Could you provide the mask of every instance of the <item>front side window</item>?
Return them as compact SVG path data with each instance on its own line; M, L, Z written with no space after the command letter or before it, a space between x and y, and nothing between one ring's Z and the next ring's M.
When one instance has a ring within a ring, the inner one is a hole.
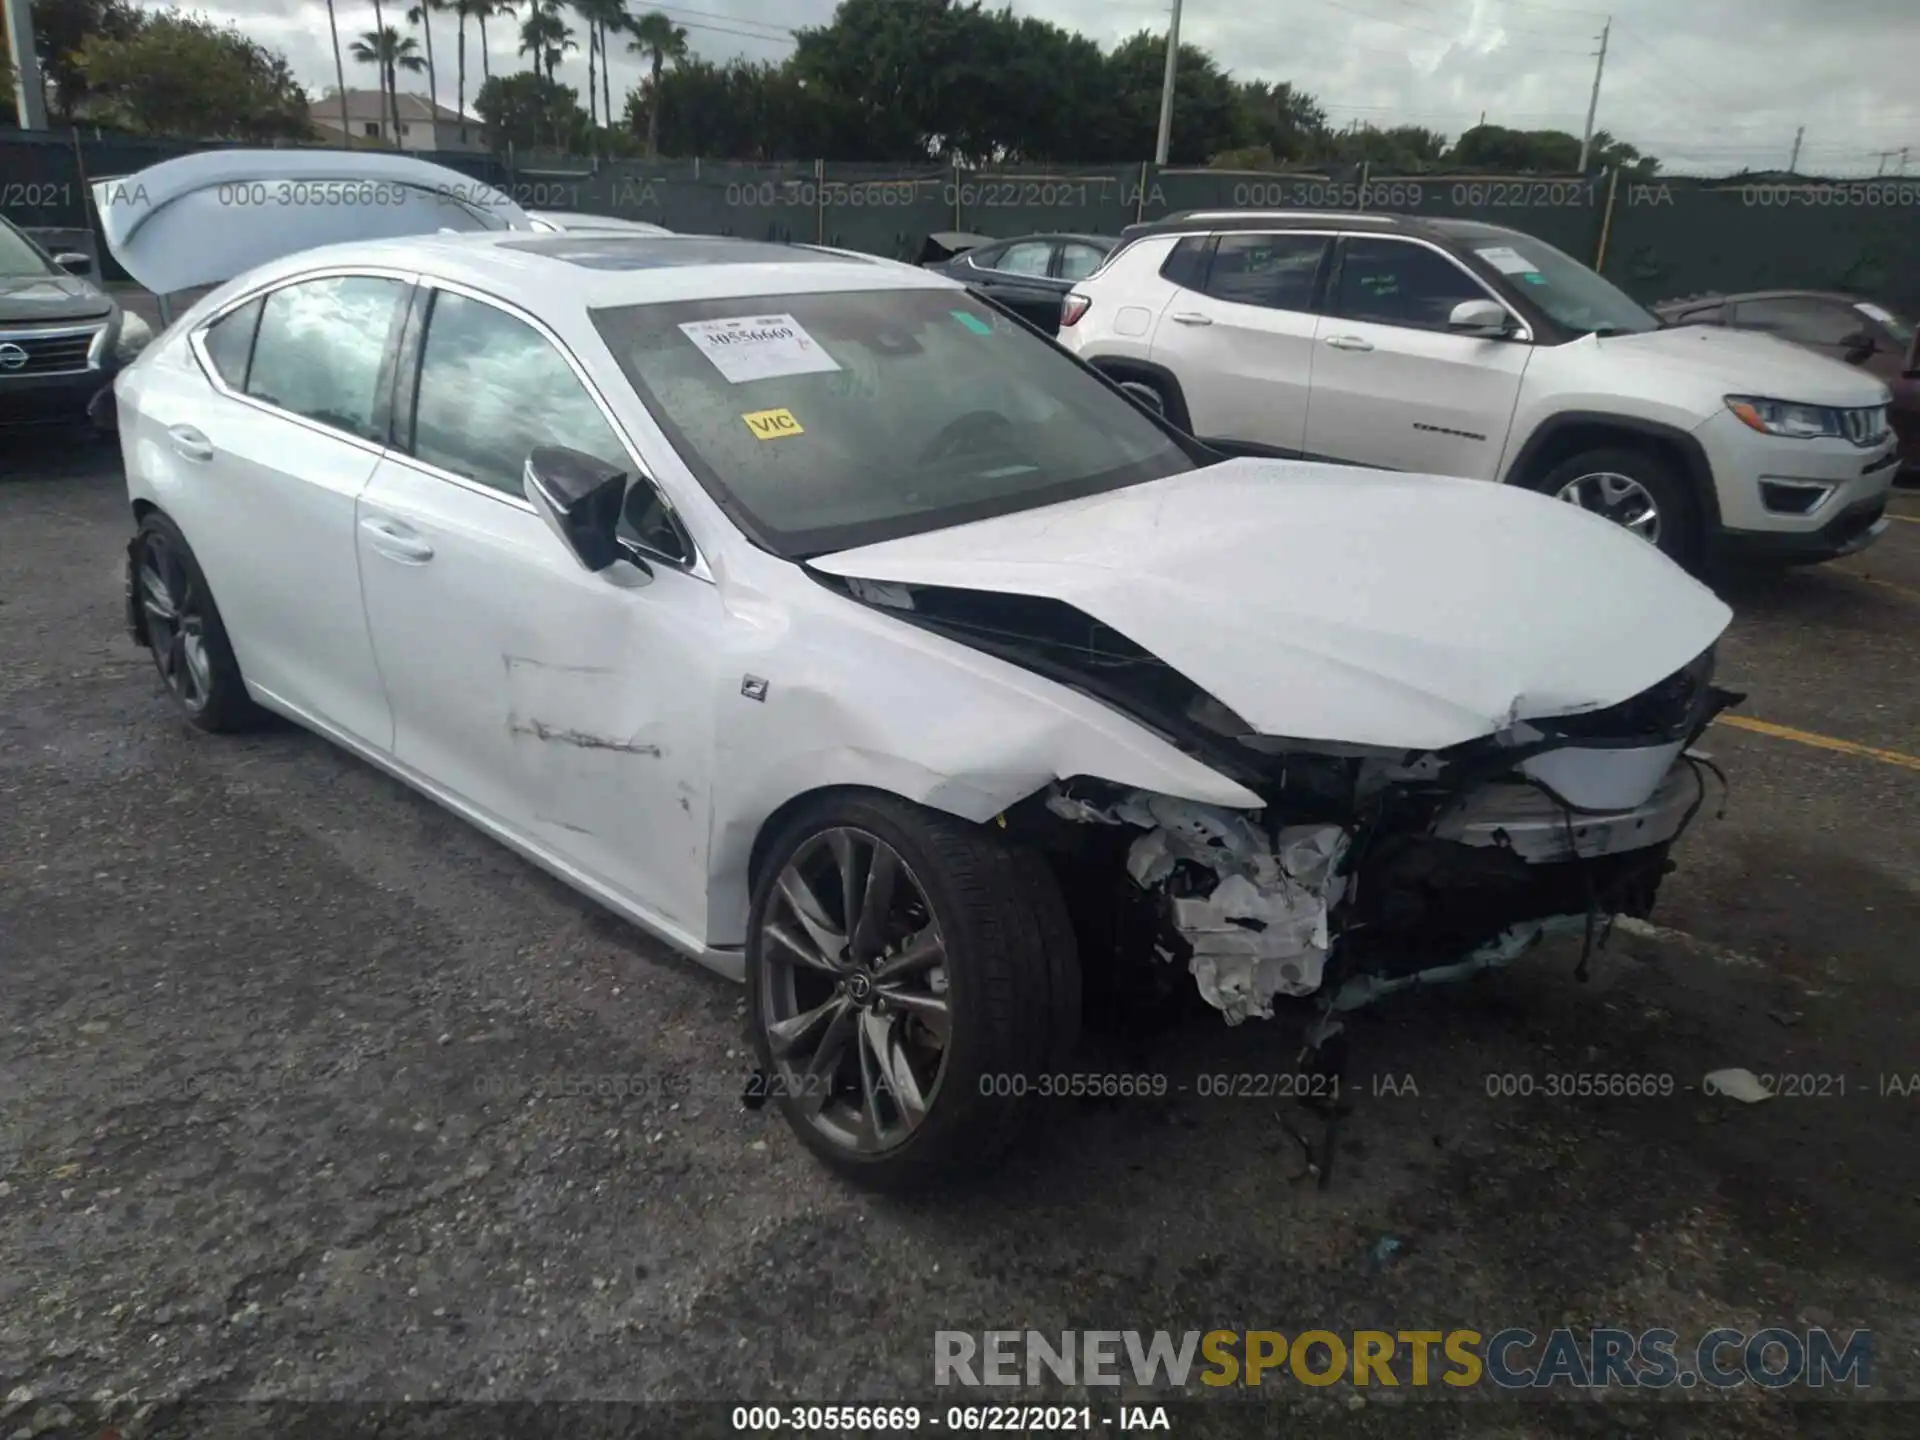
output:
M1362 238L1345 240L1333 308L1344 318L1411 328L1445 330L1454 309L1465 301L1490 299L1486 289L1445 256L1422 245L1392 240Z
M1866 328L1861 315L1849 304L1806 297L1784 297L1776 299L1740 302L1735 308L1736 324L1739 328L1762 330L1798 344L1839 347Z
M778 554L801 558L1149 481L1193 468L1195 462L1162 428L1045 339L960 291L901 289L701 300L594 310L592 319L625 373L698 480L746 531Z
M1306 311L1312 310L1318 271L1328 243L1326 237L1309 235L1235 233L1220 236L1206 275L1205 292L1224 301L1281 310Z
M1031 276L1047 276L1053 248L1050 241L1026 241L1009 245L992 264L991 268L1013 274Z
M428 322L417 387L412 453L424 463L511 495L524 496L524 465L532 449L557 445L580 451L627 472L633 464L596 403L554 345L531 325L494 306L447 290L436 293Z
M335 276L293 283L268 295L261 311L245 393L288 411L365 439L384 440L376 421L384 361L392 329L401 312L408 288L399 280L367 276Z

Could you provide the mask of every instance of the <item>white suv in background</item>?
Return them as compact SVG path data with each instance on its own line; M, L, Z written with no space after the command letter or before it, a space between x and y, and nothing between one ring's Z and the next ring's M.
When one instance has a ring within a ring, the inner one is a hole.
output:
M1476 222L1343 213L1191 212L1129 230L1104 267L1075 287L1064 305L1059 342L1113 379L1148 388L1170 420L1217 449L1503 481L1541 490L1615 519L1691 567L1724 557L1810 562L1857 552L1878 538L1898 461L1885 384L1850 367L1765 336L1707 327L1669 327L1589 268L1536 238Z

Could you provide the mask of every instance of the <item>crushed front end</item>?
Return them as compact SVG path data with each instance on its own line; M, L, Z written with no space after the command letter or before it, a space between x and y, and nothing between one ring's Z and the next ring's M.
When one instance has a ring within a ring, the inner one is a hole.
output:
M1646 917L1670 864L1668 852L1704 807L1718 771L1692 747L1718 713L1741 698L1714 686L1711 648L1692 664L1620 705L1557 719L1516 720L1483 739L1438 752L1406 753L1290 741L1252 733L1204 695L1186 707L1235 750L1233 774L1269 802L1261 812L1234 811L1084 780L1060 783L1024 808L1017 822L1052 852L1086 916L1118 915L1107 938L1119 949L1189 973L1203 998L1231 1023L1272 1016L1275 997L1321 996L1334 1008L1347 1008L1404 984L1448 978L1514 958L1551 930L1583 932L1589 949L1616 915Z

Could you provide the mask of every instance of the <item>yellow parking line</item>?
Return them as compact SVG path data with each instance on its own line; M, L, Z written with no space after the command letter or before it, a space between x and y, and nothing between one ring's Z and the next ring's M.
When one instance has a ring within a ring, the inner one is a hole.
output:
M1857 756L1913 770L1920 771L1920 758L1895 751L1871 747L1738 715L1721 715L1714 723L1720 724L1833 752Z
M1920 524L1920 515L1910 515L1895 513L1890 510L1887 514L1887 518L1903 523Z
M1848 574L1850 578L1884 589L1889 590L1914 600L1920 600L1920 589L1881 579L1875 577L1853 574L1844 571L1839 573Z

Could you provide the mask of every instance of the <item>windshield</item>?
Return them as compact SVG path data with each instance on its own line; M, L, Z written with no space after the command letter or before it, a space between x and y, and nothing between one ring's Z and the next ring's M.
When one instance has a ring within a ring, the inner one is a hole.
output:
M592 319L631 381L697 478L747 531L779 554L803 558L1156 479L1193 468L1195 463L1160 427L1049 343L959 290L898 289L709 300L595 310Z
M1856 309L1878 323L1902 346L1911 346L1915 332L1914 325L1906 319L1891 312L1876 304L1861 302L1856 305Z
M9 223L0 220L0 278L38 277L56 273L36 248Z
M1475 255L1502 275L1554 321L1577 332L1606 335L1638 333L1662 328L1659 319L1587 266L1542 241L1526 236L1510 233L1497 240L1476 240L1470 243Z

